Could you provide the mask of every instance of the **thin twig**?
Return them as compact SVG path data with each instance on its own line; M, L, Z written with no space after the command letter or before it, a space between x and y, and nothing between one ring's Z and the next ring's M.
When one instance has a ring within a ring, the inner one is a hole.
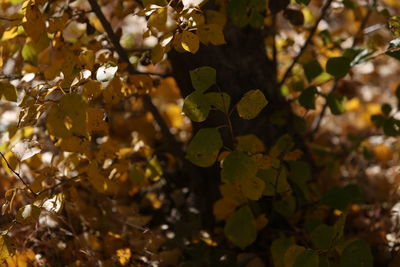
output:
M96 0L88 0L90 4L93 11L96 15L100 21L110 40L121 60L127 64L127 69L130 74L149 74L137 71L130 62L129 57L127 52L120 43L119 39L112 29L111 25L104 15L101 9ZM175 138L171 133L167 124L161 115L157 108L152 101L150 95L144 95L142 98L145 107L150 111L158 125L159 126L164 138L170 147L172 152L182 158L184 154ZM149 73L152 75L164 76L163 75L154 73Z
M373 10L372 7L375 7L377 3L377 0L373 0L373 2L372 6L369 6L368 11L360 25L360 27L357 32L353 40L353 42L351 48L357 47L356 46L360 40L360 36L363 32L363 31L366 26L371 15ZM327 109L328 105L328 101L326 101L322 109L320 114L317 119L317 120L314 124L313 131L312 129L310 138L313 139L314 135L319 129L324 116L325 116ZM333 84L329 92L329 94L334 92L337 88L338 82L341 79L335 79Z
M3 153L1 151L0 154L1 156L5 162L7 166L13 173L25 186L34 196L38 196L37 195L31 188L28 183L26 183L19 173L14 170L11 166L7 159L5 157Z
M48 191L52 191L56 188L72 181L78 180L77 179L82 177L83 174L79 174L79 175L66 179L65 179L58 183L52 186L45 189L44 189L38 193L36 194L39 195L40 195Z
M311 28L310 33L307 39L301 48L299 53L297 55L293 60L293 61L284 74L282 79L280 83L279 81L278 88L279 88L285 83L295 65L296 65L298 61L304 53L312 41L313 38L315 34L322 19L323 19L327 12L333 0L327 0L325 4L322 8L321 13L316 22L314 26Z
M313 129L311 134L311 138L313 138L313 135L319 130L322 120L326 113L328 105L328 101L326 101L322 109L320 114L317 119L314 123L313 125ZM330 90L329 91L328 96L331 92L332 94L336 89L338 81L338 79L335 79Z
M9 18L1 16L0 15L0 20L8 21L12 22L15 21L23 19L21 18Z

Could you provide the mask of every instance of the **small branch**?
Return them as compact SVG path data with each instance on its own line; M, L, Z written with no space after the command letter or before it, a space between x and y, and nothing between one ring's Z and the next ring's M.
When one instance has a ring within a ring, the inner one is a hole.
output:
M325 4L322 8L321 13L317 20L315 24L310 31L310 33L307 39L301 48L299 53L297 55L293 60L293 61L284 74L283 78L282 79L280 83L279 81L278 88L279 88L285 83L290 74L292 70L306 50L311 42L315 34L322 19L323 19L327 12L333 0L327 0Z
M6 79L10 80L11 79L18 79L23 77L23 75L17 74L9 74L9 75L2 73L0 73L0 79Z
M52 186L45 189L44 189L38 193L36 194L39 195L40 195L48 191L52 191L56 188L65 184L69 182L74 181L81 177L82 175L83 174L79 174L76 176L72 177L68 179L66 179Z
M11 22L23 19L21 18L9 18L1 16L0 15L0 20L8 21Z
M359 37L363 32L364 28L365 28L372 13L372 7L376 6L377 2L377 0L373 0L372 6L369 7L366 15L361 23L360 27L357 32L353 40L352 47L353 48L357 45L360 40ZM324 116L325 116L328 106L328 102L326 101L322 109L320 114L317 119L311 132L311 135L310 137L312 140L315 134L319 129ZM338 83L339 79L335 79L333 84L328 94L332 93L336 90Z
M2 157L5 162L7 166L13 173L25 186L36 198L37 195L31 188L28 183L26 183L19 173L14 170L9 163L8 160L7 160L2 152L0 152L1 157Z
M311 133L311 139L312 139L314 135L319 129L324 116L325 116L327 110L328 104L328 102L326 101L322 109L320 114L315 122L313 126L313 129ZM335 79L330 90L328 94L333 93L336 89L338 83L338 79Z
M353 40L352 47L355 47L361 39L362 34L363 36L364 29L365 29L369 19L372 14L373 10L372 8L373 7L376 7L377 1L378 0L373 0L372 6L368 8L367 14L366 15L363 19L361 23L360 27L355 35L354 39Z
M277 28L277 17L275 13L273 14L272 15L272 37L273 41L272 48L272 62L274 70L275 80L275 84L278 80L278 65L277 48L277 42L276 38Z
M130 74L147 74L161 76L163 77L165 75L153 73L145 73L137 71L130 62L129 57L127 52L120 43L119 39L112 29L111 25L104 15L101 9L96 0L88 0L90 4L93 11L96 15L100 21L110 40L116 51L120 57L121 61L127 63L127 69ZM163 136L171 148L171 151L182 158L184 154L175 138L171 133L168 126L155 105L153 103L149 95L145 95L142 97L145 107L150 111L161 130Z

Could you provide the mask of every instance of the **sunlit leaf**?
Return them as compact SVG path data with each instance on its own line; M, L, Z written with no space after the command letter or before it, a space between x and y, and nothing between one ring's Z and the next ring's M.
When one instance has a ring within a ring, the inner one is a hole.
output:
M189 95L185 98L183 107L183 111L187 117L188 116L192 121L198 122L201 122L205 120L208 116L211 107L206 96L199 91L195 91Z
M252 119L256 117L268 103L264 95L261 91L257 89L258 90L251 90L246 93L237 104L237 109L240 117L244 118L245 119Z
M217 128L203 128L198 131L189 144L187 151L187 158L193 163L199 166L204 167L208 167L214 164L218 156L219 152L223 145L222 139L219 132Z

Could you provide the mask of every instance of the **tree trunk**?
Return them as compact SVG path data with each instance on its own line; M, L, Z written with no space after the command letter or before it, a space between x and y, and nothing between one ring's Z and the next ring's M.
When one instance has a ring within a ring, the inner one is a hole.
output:
M250 134L255 134L268 146L272 145L283 129L271 123L270 118L277 111L282 111L288 115L290 110L289 105L282 96L277 87L275 68L273 62L267 58L264 42L264 37L261 30L248 27L240 28L230 25L226 25L224 34L226 41L226 45L215 46L211 45L207 46L202 45L197 54L181 53L173 51L168 55L173 69L173 75L181 91L182 96L185 97L194 91L190 78L189 71L202 66L211 66L217 70L217 82L222 91L228 93L231 97L231 109L246 92L253 89L259 89L263 91L269 103L266 109L256 118L252 120L245 120L240 118L235 110L232 114L232 123L235 136ZM212 205L219 196L218 187L219 183L219 168L213 167L208 169L198 168L203 181L195 181L188 179L190 186L196 193L198 197L198 205L202 214L212 214ZM206 121L201 123L193 123L194 133L199 129L207 127L215 127L227 124L225 115L218 111L212 111ZM225 145L232 148L234 143L228 129L221 127L221 132Z

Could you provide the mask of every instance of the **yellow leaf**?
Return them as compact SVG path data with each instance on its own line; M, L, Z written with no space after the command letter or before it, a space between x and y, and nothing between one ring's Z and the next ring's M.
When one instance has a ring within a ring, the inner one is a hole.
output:
M114 77L110 82L106 89L103 91L103 95L104 99L107 104L112 105L117 104L121 99L123 95L122 92L123 84L120 78L118 77Z
M12 27L6 30L3 34L1 39L2 41L6 41L14 38L20 33L17 26L13 26L15 27Z
M201 42L207 45L208 44L210 43L214 45L221 45L226 43L223 32L223 26L215 24L205 24L207 25L202 25L198 27L197 34Z
M169 104L166 106L165 115L166 113L167 122L171 127L178 128L182 127L184 123L184 118L182 115L182 108L179 106L175 104Z
M237 109L240 117L244 118L245 119L251 119L255 118L268 103L268 102L265 97L265 96L261 91L257 89L258 90L251 90L246 93L238 103L237 105Z
M246 198L244 196L242 192L235 183L229 183L227 184L222 184L220 187L220 191L223 198L230 199L237 203L239 205L246 202Z
M95 63L95 55L93 51L91 50L85 50L81 52L78 58L79 58L79 61L82 66L89 70L92 70Z
M198 51L199 47L199 37L195 34L191 32L187 31L183 31L181 35L181 44L183 49L194 54L195 53Z
M131 252L130 248L125 248L123 249L119 249L116 251L116 255L120 264L123 266L127 265L129 263L131 256Z
M86 114L87 106L86 102L81 95L73 93L74 94L68 94L62 97L60 101L60 108L71 121L72 123L72 127L71 129L72 133L81 136L85 136L87 132L86 125L87 116Z
M206 13L207 23L210 24L214 24L218 25L222 27L225 25L227 20L226 15L220 12L213 10L207 10Z
M26 21L23 23L23 27L28 36L35 42L38 41L43 34L46 34L46 30L45 21L44 17L37 6L34 3L30 2L29 3L26 7L26 12L25 17Z
M226 220L234 212L236 208L239 204L233 200L228 198L224 198L217 200L214 204L213 209L213 213L216 218L217 221Z
M7 266L10 267L23 267L34 266L33 262L35 261L35 254L33 250L29 249L26 250L20 251L18 251L14 256L6 258Z
M11 84L7 82L0 82L0 99L15 102L17 102L17 95L16 88Z
M64 113L58 106L59 105L53 105L50 110L47 116L46 126L49 133L51 135L62 138L66 137L70 135L70 133L64 123L64 118L65 114Z
M88 125L87 123L88 131L91 133L108 133L108 124L104 121L105 115L105 113L103 109L93 108L88 108L87 111Z
M159 62L163 59L164 55L164 48L159 44L157 44L153 49L152 47L151 54L151 61L155 64Z
M0 235L0 262L10 257L11 257L15 250L15 248L11 241L11 240L8 236L2 235Z
M88 139L84 138L86 137L69 136L61 139L55 144L60 147L63 151L72 152L82 153L86 152L87 149L89 144Z
M151 27L153 27L162 32L165 31L166 27L165 26L167 21L168 15L167 11L167 7L163 7L165 8L158 8L154 13L150 15L148 22L148 26Z
M83 95L88 98L91 99L98 97L101 93L101 82L93 80L90 80L86 82L83 87Z
M48 23L49 23L48 30L49 33L55 33L64 29L65 29L66 25L65 25L69 18L68 12L64 12L62 16L60 17L53 18L49 18Z
M297 149L296 150L289 152L286 154L285 155L283 159L286 161L294 161L299 159L303 154L303 152L301 150Z
M87 169L87 171L88 179L92 186L98 191L102 193L109 193L114 194L117 190L117 186L114 182L107 178L103 176L103 175L95 162L92 162Z
M8 152L4 154L5 159L6 159L10 166L13 170L16 170L17 167L19 162L17 157L16 157L12 151L8 151ZM1 160L3 167L3 169L7 171L7 173L12 174L12 172L8 167L5 161L3 160Z

